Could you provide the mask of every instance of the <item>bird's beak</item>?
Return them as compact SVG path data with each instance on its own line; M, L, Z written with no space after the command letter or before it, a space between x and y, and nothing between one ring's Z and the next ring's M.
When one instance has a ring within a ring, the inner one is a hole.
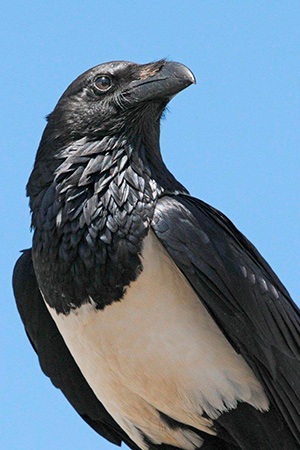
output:
M176 94L190 85L196 83L195 77L189 68L182 64L177 62L158 61L158 62L142 65L140 66L139 79L132 81L127 92L132 100L137 102L154 100L155 99L163 99L168 101Z

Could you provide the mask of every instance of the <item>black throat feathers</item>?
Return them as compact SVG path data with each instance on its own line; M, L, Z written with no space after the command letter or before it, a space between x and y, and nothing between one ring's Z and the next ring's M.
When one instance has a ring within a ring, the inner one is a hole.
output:
M166 192L185 191L166 168L161 158L158 144L150 149L141 135L131 139L123 135L107 136L98 141L90 141L85 137L57 151L50 166L44 147L42 157L38 154L34 169L28 183L28 192L32 214L32 225L34 229L33 248L33 258L36 274L43 294L50 306L65 314L85 303L92 301L101 309L113 302L122 299L126 286L138 276L142 269L141 255L143 239L148 233L157 199Z

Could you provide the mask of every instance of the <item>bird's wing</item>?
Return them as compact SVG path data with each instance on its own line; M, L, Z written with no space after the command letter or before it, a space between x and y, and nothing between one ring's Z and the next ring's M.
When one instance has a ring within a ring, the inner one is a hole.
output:
M235 227L223 214L201 201L187 195L170 196L161 197L157 204L152 226L155 233L194 289L218 325L235 349L244 357L264 386L271 402L277 406L297 440L300 444L300 319L299 310L278 278L256 249Z
M54 385L62 391L65 396L82 418L97 432L108 440L117 445L121 445L123 440L132 450L138 450L138 448L112 418L96 397L81 373L59 332L44 303L37 282L32 262L30 249L24 251L15 266L13 278L13 286L18 309L30 341L38 356L42 370L51 380Z

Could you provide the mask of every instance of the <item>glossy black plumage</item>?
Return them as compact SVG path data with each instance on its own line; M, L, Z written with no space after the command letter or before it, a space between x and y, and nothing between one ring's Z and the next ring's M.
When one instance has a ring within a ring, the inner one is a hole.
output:
M164 166L159 150L159 120L164 109L171 97L194 81L192 74L184 66L164 61L143 65L119 61L98 66L86 72L71 84L48 119L27 189L32 213L33 249L25 251L16 264L14 275L14 287L17 304L29 338L39 357L42 369L61 390L85 421L106 438L119 445L123 440L134 450L139 448L112 418L95 395L77 366L46 307L66 316L92 301L101 312L115 302L126 302L126 289L143 272L143 244L151 229L195 291L236 352L240 353L256 375L270 403L269 412L263 412L247 403L239 403L229 411L213 417L215 436L198 430L186 423L180 423L158 410L162 421L175 431L186 428L205 441L200 449L238 449L291 450L299 448L300 442L300 356L299 351L300 323L298 310L279 280L255 248L224 215L203 202L192 197ZM112 89L99 95L95 87L95 78L104 73L112 79ZM144 433L144 448L167 450L175 448L164 443L157 445Z

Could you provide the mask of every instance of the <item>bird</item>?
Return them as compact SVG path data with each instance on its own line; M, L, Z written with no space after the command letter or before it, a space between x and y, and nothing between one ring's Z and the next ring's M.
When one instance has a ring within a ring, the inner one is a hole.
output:
M85 422L107 440L119 446L123 443L133 450L255 450L294 450L300 448L300 317L298 308L279 279L258 251L222 212L191 195L166 167L160 149L160 123L167 106L174 96L195 83L195 76L188 67L178 62L163 59L145 64L123 61L113 61L94 66L75 79L63 94L47 120L27 186L33 234L32 247L23 251L14 268L13 287L18 310L42 370L61 391Z

